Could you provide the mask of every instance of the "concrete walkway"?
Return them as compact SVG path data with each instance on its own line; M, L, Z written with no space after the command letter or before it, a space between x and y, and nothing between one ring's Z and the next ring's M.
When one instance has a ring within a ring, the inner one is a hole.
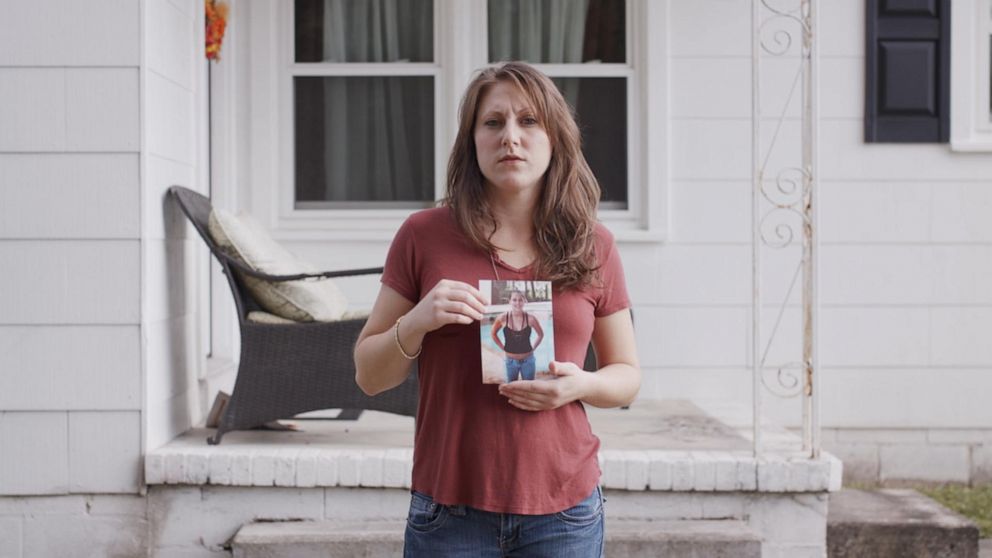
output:
M992 558L992 539L981 539L979 542L979 558Z

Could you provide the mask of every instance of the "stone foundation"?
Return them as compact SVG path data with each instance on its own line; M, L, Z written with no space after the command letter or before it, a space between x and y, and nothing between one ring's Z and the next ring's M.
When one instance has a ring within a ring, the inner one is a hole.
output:
M823 448L844 461L844 484L899 486L952 483L978 485L992 482L992 429L831 429L823 429Z

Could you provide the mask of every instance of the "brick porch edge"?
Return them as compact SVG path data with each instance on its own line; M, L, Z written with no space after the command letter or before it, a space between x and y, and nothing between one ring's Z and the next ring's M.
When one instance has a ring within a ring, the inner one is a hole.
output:
M148 453L145 460L145 477L147 485L210 485L233 486L324 487L409 488L413 453L411 448L266 447L240 445L205 447L170 445ZM745 451L602 450L599 455L603 487L635 491L794 493L836 491L841 488L842 462L824 451L817 460L798 453L772 452L759 458Z

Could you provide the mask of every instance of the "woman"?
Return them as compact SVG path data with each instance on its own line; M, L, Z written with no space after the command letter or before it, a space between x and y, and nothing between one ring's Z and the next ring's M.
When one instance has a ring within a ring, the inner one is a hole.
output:
M597 456L600 441L592 434L582 402L602 408L630 404L639 389L640 374L621 263L611 234L594 220L600 190L582 154L579 131L567 104L550 79L526 64L513 62L484 70L470 83L460 107L458 132L448 164L447 195L441 207L414 213L400 228L390 247L377 300L356 345L356 381L365 393L376 394L401 384L410 371L410 359L419 358L420 399L417 413L411 500L404 545L406 556L474 556L516 553L531 556L600 556L602 551L603 515ZM480 280L551 280L555 291L555 354L558 359L549 365L555 380L519 381L497 385L481 383L479 320L483 318L485 298L474 285ZM601 366L595 374L580 369L591 337Z
M510 310L503 315L497 317L493 324L491 331L491 336L496 345L505 353L506 381L511 382L521 378L525 380L534 380L536 371L536 361L533 353L543 340L544 334L542 327L538 319L524 311L524 306L527 301L525 294L518 290L512 290L510 296ZM531 342L532 331L537 333L535 341ZM503 340L499 338L498 334L501 329L503 333Z

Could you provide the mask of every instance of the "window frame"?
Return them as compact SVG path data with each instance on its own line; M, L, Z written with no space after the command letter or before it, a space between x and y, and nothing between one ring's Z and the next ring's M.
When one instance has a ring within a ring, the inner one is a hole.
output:
M951 149L955 151L974 152L992 152L992 109L990 64L992 60L990 45L992 32L992 0L954 0L951 16L952 34L951 93Z
M293 60L293 1L239 2L237 9L251 11L245 20L248 28L247 55L238 57L239 72L249 77L238 85L213 92L217 96L246 98L249 140L236 155L245 162L247 181L245 207L280 239L318 241L391 239L404 219L417 209L373 208L295 209L292 83L293 75L429 75L435 78L435 200L443 196L448 150L458 131L455 110L474 69L488 65L488 45L484 38L488 27L487 0L435 0L434 7L434 63L296 64ZM627 77L628 201L626 209L600 209L599 217L621 241L660 241L666 237L668 185L667 68L668 49L664 32L649 33L650 29L667 30L668 1L626 0L627 39L627 64L539 64L535 66L553 77ZM238 139L214 136L216 141L234 142Z

